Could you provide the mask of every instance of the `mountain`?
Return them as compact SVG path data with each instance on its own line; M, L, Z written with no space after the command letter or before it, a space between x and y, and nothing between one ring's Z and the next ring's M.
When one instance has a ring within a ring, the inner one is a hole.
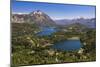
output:
M28 14L12 14L12 19L11 17L12 23L34 23L38 25L39 26L54 26L55 24L55 23L48 15L43 12L39 10L35 10L37 11L34 11Z
M35 23L41 26L54 26L55 24L55 23L48 15L43 12L39 10L35 11L34 11L30 13L31 18L35 20L32 21L37 22Z
M79 23L91 28L95 28L96 26L96 18L87 19L81 18L77 18L79 19L70 19L72 20L67 19L57 20L55 20L56 24L61 25L66 25L66 26L71 24L78 23Z
M41 27L42 25L42 27L47 26L54 27L57 26L55 27L60 26L67 26L71 24L78 23L82 24L90 28L96 28L96 18L84 19L86 18L69 19L55 20L53 20L45 13L39 10L35 10L37 11L30 12L29 14L12 14L11 19L13 24L14 23L35 23L36 25Z
M55 20L56 24L61 25L67 25L72 24L71 21L72 20L66 19L61 19L59 20Z
M28 14L12 14L11 19L12 23L27 23L31 20Z
M87 26L80 23L74 23L69 25L68 24L67 29L74 32L82 32L87 30L88 29L89 29Z

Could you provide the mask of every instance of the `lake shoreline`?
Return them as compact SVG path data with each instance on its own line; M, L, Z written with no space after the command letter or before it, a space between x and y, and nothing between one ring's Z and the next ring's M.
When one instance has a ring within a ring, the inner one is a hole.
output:
M72 38L67 38L67 40L80 40L80 38L78 37L70 37Z

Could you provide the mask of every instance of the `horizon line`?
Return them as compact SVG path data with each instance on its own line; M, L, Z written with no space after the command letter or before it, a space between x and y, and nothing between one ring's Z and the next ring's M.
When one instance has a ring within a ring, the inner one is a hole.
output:
M62 20L66 19L70 20L75 19L80 19L81 18L86 19L97 18L95 17L87 17L81 16L73 17L75 16L71 17L68 18L68 16L63 18L59 17L53 17L49 16L51 19L56 20ZM19 12L12 12L12 14L20 14L18 15L26 14L30 14L30 12L28 13L21 12L23 13Z

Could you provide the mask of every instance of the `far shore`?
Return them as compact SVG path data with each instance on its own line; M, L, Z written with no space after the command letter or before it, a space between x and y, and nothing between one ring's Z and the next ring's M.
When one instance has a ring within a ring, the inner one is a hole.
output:
M68 40L80 40L80 38L78 37L70 37L72 38L68 38Z

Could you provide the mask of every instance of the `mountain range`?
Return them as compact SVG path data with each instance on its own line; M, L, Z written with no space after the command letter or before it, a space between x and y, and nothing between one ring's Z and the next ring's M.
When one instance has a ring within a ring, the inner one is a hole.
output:
M96 18L84 19L86 18L79 18L75 19L68 19L56 20L55 21L57 25L63 25L63 26L72 24L76 23L79 23L91 28L95 28L96 26Z
M43 12L39 10L35 10L37 11L34 11L28 14L12 14L12 19L11 17L12 23L34 23L38 25L39 26L54 26L55 24L55 23L48 15Z
M56 20L51 19L47 14L39 10L35 10L37 11L30 12L29 14L12 14L11 19L12 23L34 23L39 26L67 26L71 24L79 23L85 25L90 28L95 28L96 26L96 18L92 18L88 19L84 18L70 19L66 19Z

